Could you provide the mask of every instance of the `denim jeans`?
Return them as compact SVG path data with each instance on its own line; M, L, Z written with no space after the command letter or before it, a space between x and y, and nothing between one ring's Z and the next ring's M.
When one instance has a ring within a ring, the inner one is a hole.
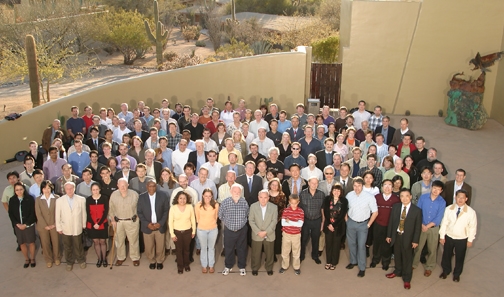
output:
M199 240L201 246L201 250L200 259L202 267L214 267L215 261L215 245L219 229L215 228L211 230L205 230L197 229L197 236Z

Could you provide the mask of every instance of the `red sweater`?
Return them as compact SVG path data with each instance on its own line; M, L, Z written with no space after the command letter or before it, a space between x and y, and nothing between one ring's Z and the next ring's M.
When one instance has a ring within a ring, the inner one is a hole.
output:
M396 155L400 157L401 157L401 152L403 145L402 141L397 147L397 150ZM415 145L411 143L410 143L409 147L410 149L410 154L409 152L410 156L412 152L416 150L417 150Z
M394 194L392 194L390 198L386 201L384 200L383 196L384 195L380 193L375 196L378 208L378 215L374 222L380 225L385 227L388 226L391 211L394 204L399 203L401 202L399 198Z
M294 210L289 206L283 210L282 219L288 219L292 221L304 221L304 211L298 206L296 210ZM287 226L282 226L282 231L288 234L296 235L301 233L301 227Z

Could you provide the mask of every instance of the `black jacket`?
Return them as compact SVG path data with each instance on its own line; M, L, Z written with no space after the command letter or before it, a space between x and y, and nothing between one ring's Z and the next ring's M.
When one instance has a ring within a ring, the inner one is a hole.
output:
M25 191L24 196L21 203L16 194L10 198L9 202L8 213L13 226L17 225L22 223L27 225L27 226L31 225L37 221L35 210L35 199L32 197ZM19 209L21 204L21 215ZM22 215L22 220L20 219Z

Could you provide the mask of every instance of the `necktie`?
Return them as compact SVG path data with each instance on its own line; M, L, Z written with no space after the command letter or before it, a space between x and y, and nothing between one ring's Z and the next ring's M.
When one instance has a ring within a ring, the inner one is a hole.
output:
M96 140L94 140L94 144L96 149L98 149L98 141Z
M249 177L248 188L249 186L249 192L253 191L252 190L252 178Z
M403 233L404 231L404 223L406 216L406 211L407 207L405 206L404 206L401 216L400 222L399 225L399 229L400 233Z
M343 185L343 189L345 189L346 183L344 179L342 182Z
M295 129L294 132L294 139L296 139L297 129Z
M456 214L457 219L460 213L461 209L459 206L457 213Z
M298 190L297 183L296 181L292 180L293 188L292 194L298 194Z

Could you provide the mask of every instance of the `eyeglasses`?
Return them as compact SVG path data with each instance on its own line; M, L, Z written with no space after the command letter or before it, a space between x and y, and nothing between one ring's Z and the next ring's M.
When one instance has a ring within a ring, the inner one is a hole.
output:
M335 173L330 172L328 173L323 173L326 175L333 175Z
M291 150L300 150L300 148L291 148Z

